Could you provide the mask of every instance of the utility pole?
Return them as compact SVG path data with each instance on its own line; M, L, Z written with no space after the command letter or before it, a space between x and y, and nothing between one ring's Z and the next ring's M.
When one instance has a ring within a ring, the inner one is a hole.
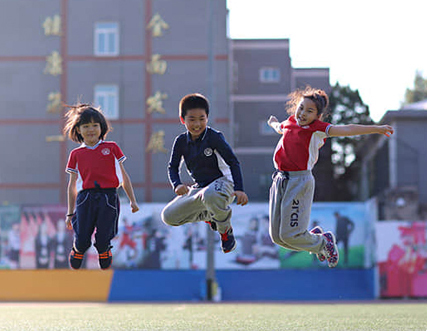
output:
M207 0L208 2L207 10L208 10L207 16L208 18L208 33L207 37L208 49L208 97L211 107L215 104L214 79L214 31L214 0ZM217 287L216 283L215 270L214 233L208 225L206 239L207 237L207 250L206 279L206 301L212 301L214 297Z

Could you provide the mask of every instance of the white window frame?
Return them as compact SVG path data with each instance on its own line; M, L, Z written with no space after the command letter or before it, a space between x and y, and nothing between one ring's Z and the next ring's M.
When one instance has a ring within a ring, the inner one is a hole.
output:
M114 120L119 118L119 89L117 85L100 85L102 84L94 86L94 103L96 107L100 107L107 119Z
M96 22L94 30L94 52L95 56L119 56L119 27L118 23L114 22ZM105 49L100 50L101 44L100 46L100 41L101 37L105 39Z
M261 83L279 83L281 79L280 70L278 67L261 67L259 71L259 78Z

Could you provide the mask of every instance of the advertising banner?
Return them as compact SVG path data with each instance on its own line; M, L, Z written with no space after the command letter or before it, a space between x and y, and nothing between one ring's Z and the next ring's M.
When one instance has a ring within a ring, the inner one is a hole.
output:
M394 221L382 221L376 223L377 261L378 260L380 297L427 297L427 246L426 242L427 234L427 229L426 222Z
M122 269L171 269L175 270L188 269L206 269L206 259L207 235L211 230L208 224L202 222L175 227L165 225L160 218L164 203L141 203L139 212L132 214L127 201L123 201L118 226L118 235L112 240L113 268ZM0 207L0 222L1 236L0 255L0 268L42 269L55 269L68 268L68 257L73 241L73 232L65 228L64 216L67 210L65 206L59 205L20 206L4 206ZM268 203L251 203L246 206L231 205L233 210L232 223L237 244L236 250L227 254L222 253L219 232L213 232L215 252L215 269L294 269L327 268L327 263L320 263L315 256L305 252L294 252L280 247L272 242L269 235ZM326 231L330 230L335 233L340 251L340 262L337 268L362 268L371 266L370 251L372 244L372 225L376 210L368 203L313 203L310 228L319 225ZM99 270L98 253L93 246L85 253L82 268Z

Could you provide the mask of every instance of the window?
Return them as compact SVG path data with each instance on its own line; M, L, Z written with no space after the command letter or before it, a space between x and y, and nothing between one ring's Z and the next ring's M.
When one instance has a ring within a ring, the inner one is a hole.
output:
M95 23L95 34L94 39L95 43L94 48L94 54L97 56L117 56L119 53L119 32L118 23Z
M267 123L267 121L263 121L265 120L259 122L259 131L262 136L273 135L277 135L277 134L274 129L271 128Z
M265 83L276 83L280 82L280 72L279 68L268 67L264 67L260 69L260 82Z
M114 85L96 85L94 92L95 106L100 107L107 119L119 119L119 106L118 87Z

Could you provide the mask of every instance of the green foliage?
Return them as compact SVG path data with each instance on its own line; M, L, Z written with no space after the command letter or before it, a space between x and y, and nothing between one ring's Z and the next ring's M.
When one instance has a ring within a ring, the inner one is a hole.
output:
M412 89L406 89L405 98L404 104L409 104L413 103L427 99L427 79L424 79L421 72L417 71L415 76L414 83L414 88Z
M336 125L355 124L373 124L373 121L370 116L369 107L363 103L358 90L353 90L348 86L342 86L337 82L333 88L330 97L331 123ZM336 177L343 175L354 159L354 155L355 147L359 141L364 138L361 136L356 136L352 137L336 137L332 138L332 162L334 166L334 173Z

